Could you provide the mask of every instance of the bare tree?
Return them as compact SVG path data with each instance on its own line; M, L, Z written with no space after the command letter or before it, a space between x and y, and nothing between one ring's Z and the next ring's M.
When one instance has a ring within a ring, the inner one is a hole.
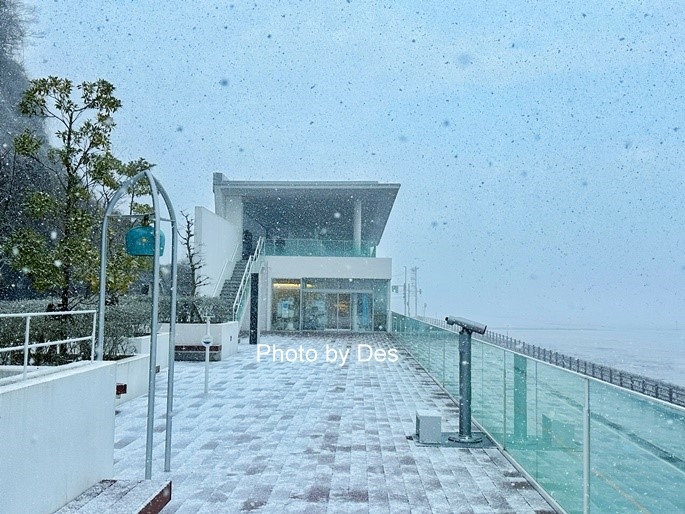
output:
M191 279L190 290L190 296L194 298L198 296L198 290L209 283L209 279L206 275L202 275L201 270L205 267L205 263L201 256L199 249L195 244L194 220L187 212L180 211L185 221L185 225L179 233L181 241L183 245L190 270Z
M10 56L15 53L20 49L27 34L27 27L32 17L33 12L21 2L16 0L0 0L0 52Z

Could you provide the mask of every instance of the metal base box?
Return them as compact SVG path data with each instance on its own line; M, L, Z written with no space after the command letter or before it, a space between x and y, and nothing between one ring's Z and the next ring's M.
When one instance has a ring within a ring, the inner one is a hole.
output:
M441 443L442 434L441 429L441 414L435 411L417 410L416 413L416 437L420 443L433 444L437 444Z

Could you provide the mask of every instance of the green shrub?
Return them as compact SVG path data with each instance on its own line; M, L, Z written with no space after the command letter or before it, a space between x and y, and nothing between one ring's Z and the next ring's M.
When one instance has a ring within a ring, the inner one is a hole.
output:
M177 323L201 323L205 321L204 316L208 315L212 317L212 323L221 323L232 321L232 314L227 303L220 298L204 297L179 296L177 299L177 314L176 319ZM170 319L170 297L164 297L160 299L159 318L161 322L169 323Z
M93 328L93 314L82 314L80 315L44 315L32 316L29 323L29 343L42 343L91 336ZM83 359L90 358L91 347L90 340L76 342L31 349L29 353L29 363L33 365L57 365ZM0 318L0 348L23 346L25 339L27 318L20 317ZM49 301L43 300L25 300L0 302L0 313L34 313L41 314L48 311ZM0 353L0 364L23 364L23 350Z
M121 297L117 305L105 305L104 358L108 360L131 354L134 350L128 342L129 338L150 334L152 301L150 297L129 295ZM32 317L30 324L30 342L41 343L91 335L93 328L93 315L75 315L65 316L50 315ZM212 316L212 323L221 323L231 321L231 313L228 305L219 298L181 296L177 300L177 323L203 323L205 314ZM33 365L57 365L90 358L91 348L90 340L58 345L30 350L29 363ZM11 318L0 318L0 348L24 345L26 319L21 317ZM0 302L0 313L44 313L48 310L49 300L8 301ZM170 319L170 297L165 295L159 298L159 323L168 323ZM23 351L0 352L0 364L23 364ZM81 310L97 310L97 304L95 298L81 304Z

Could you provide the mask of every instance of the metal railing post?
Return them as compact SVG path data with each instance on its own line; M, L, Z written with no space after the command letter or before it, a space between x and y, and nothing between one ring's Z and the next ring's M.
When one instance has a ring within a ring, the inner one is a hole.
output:
M591 471L590 464L590 418L591 414L590 409L590 383L589 379L585 379L584 390L583 432L583 510L584 514L588 514L590 510L590 475Z
M93 312L93 321L91 339L91 362L94 361L95 353L96 336L97 326L97 312Z
M30 323L31 317L29 314L26 318L25 335L24 342L24 346L23 353L24 351L23 360L23 380L26 380L27 376L28 356L29 343L30 333Z
M507 368L506 357L507 353L503 349L503 388L502 392L503 406L503 427L502 446L506 451L507 445L507 381Z

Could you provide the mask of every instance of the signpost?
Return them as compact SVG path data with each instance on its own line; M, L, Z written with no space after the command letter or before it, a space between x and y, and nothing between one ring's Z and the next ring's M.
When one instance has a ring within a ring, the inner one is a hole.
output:
M207 330L206 335L202 338L202 343L205 347L205 372L204 393L208 395L209 375L210 349L213 342L213 338L210 333L210 324L211 316L206 316Z

